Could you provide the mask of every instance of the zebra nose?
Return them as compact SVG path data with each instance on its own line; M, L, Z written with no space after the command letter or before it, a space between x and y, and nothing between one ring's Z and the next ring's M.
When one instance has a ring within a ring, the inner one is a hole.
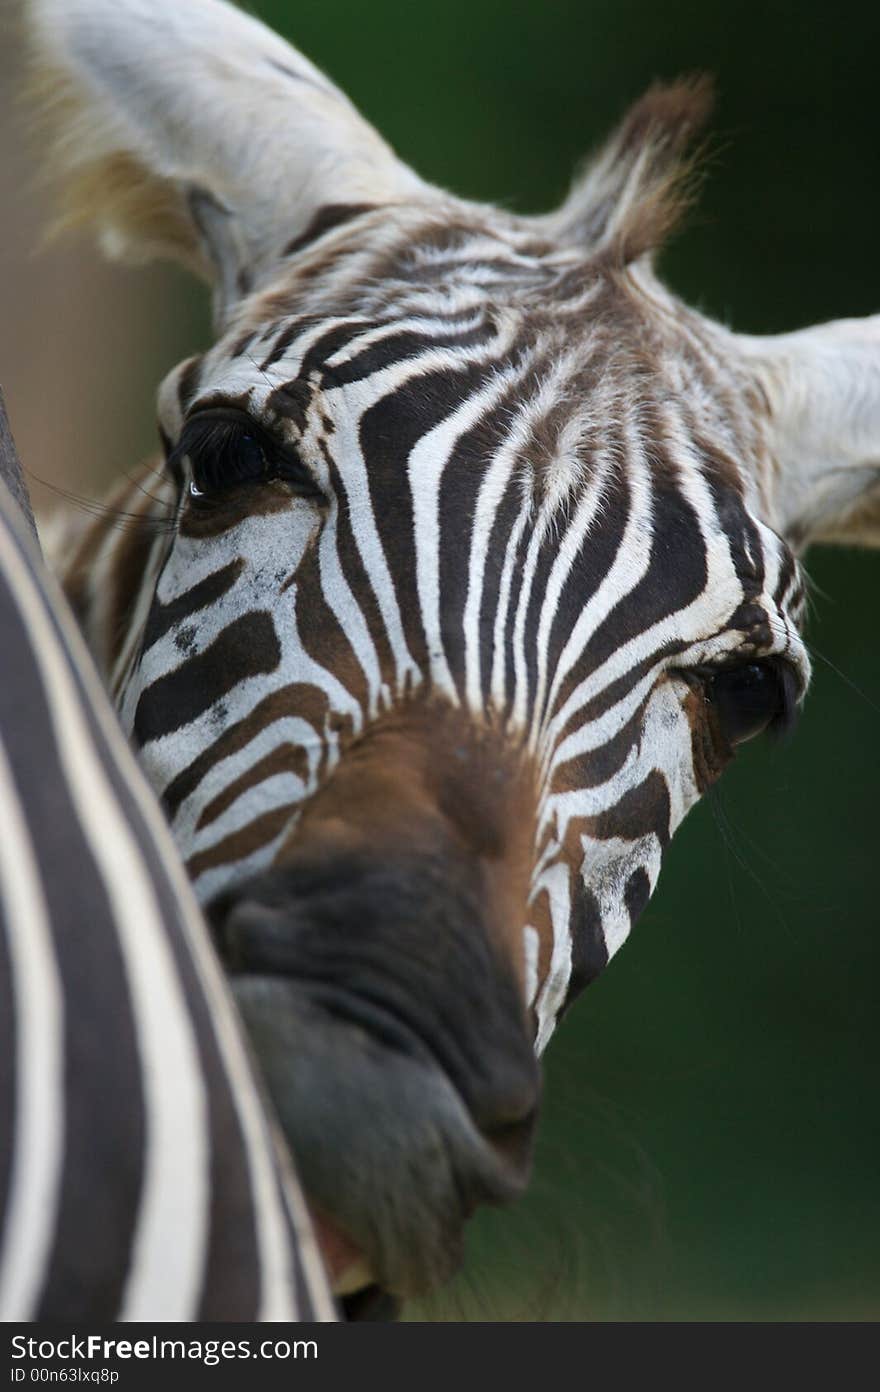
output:
M476 1130L511 1174L525 1173L529 1168L540 1099L540 1073L526 1034L517 1028L519 1012L513 999L504 1000L505 1011L487 990L481 1011L436 970L428 981L412 977L411 946L396 959L393 949L377 970L371 970L369 933L361 916L354 943L335 936L324 921L319 964L315 963L314 906L307 897L288 898L283 905L255 903L250 890L241 899L218 901L208 909L218 950L227 970L234 977L275 976L294 981L336 1016L361 1025L365 1032L402 1053L429 1056L449 1077L464 1102Z
M462 1100L475 1130L513 1178L528 1171L540 1095L540 1075L516 979L482 922L478 903L462 890L450 866L443 877L420 864L384 864L335 856L319 860L309 857L267 873L208 907L221 957L231 974L282 977L295 984L338 1018L359 1026L367 1036L391 1049L438 1066Z
M306 853L237 887L208 906L208 916L244 1022L311 1202L365 1255L366 1267L382 1288L404 1296L428 1289L450 1274L460 1258L463 1225L480 1205L507 1203L522 1194L528 1179L541 1080L516 979L480 918L480 896L466 892L451 860L428 867L423 858L346 856L335 846L331 855Z

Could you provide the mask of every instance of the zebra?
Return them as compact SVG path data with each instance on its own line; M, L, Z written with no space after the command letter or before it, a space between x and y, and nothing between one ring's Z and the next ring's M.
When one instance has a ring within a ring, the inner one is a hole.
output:
M76 627L39 557L20 469L14 467L0 398L0 817L0 1034L0 1320L247 1320L334 1319L334 1308L301 1193L283 1148L279 1148L202 921L158 808L128 748Z
M68 221L94 221L110 254L174 256L212 283L217 342L167 376L157 398L163 455L110 495L108 514L67 544L62 573L67 592L187 863L325 1241L343 1249L338 1288L372 1284L405 1298L443 1281L459 1260L463 1225L477 1204L511 1200L526 1186L541 1088L538 1061L562 1015L623 944L656 885L663 851L683 818L748 738L790 730L809 681L800 554L813 541L878 542L879 318L842 321L768 338L738 334L688 308L657 279L651 261L691 199L694 143L709 113L708 86L687 81L647 92L552 214L528 217L455 198L405 166L320 71L258 22L219 0L30 0L40 82L58 119ZM114 509L136 520L116 529Z

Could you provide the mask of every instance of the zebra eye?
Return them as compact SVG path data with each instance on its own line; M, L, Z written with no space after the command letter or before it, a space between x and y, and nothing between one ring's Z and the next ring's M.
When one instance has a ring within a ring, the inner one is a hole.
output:
M197 413L186 422L170 464L189 463L190 493L192 498L212 497L238 486L281 479L303 493L316 494L314 482L303 464L290 448L283 447L243 412L219 409Z
M765 659L750 664L721 668L707 675L705 683L706 698L713 711L722 735L730 746L736 746L766 731L774 735L786 733L794 725L798 690L797 677L789 664L778 659Z

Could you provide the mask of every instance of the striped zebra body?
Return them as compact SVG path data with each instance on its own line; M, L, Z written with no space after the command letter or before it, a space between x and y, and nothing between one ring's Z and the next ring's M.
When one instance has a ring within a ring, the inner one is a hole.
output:
M112 505L143 525L94 524L65 568L65 582L205 907L311 1198L353 1240L379 1284L406 1295L441 1278L456 1260L461 1219L477 1202L510 1198L525 1182L540 1084L535 1062L561 1013L623 943L656 884L663 851L679 822L747 737L790 725L810 672L800 633L805 588L795 553L813 538L876 539L873 452L879 400L876 320L837 324L769 340L745 339L687 309L654 277L649 258L686 201L685 145L705 113L705 89L688 84L647 94L556 214L529 219L466 203L425 185L399 162L319 72L259 26L211 0L193 0L184 20L165 15L199 110L146 77L136 58L137 7L115 23L101 0L84 0L79 25L45 0L36 5L45 59L88 115L89 158L78 172L115 243L166 247L211 270L220 334L210 351L175 368L158 393L165 460L118 493ZM151 214L116 200L106 173L121 149L150 183ZM100 20L102 37L136 86L131 115L121 117L112 73L89 28ZM245 168L239 157L255 90L266 94L266 136ZM232 61L242 110L214 85L204 52ZM229 151L208 139L203 121L223 96ZM157 101L177 102L175 134L156 115ZM843 465L828 461L853 419ZM416 1197L399 1202L402 1174Z
M0 848L0 1023L3 1033L0 1139L0 1317L7 1319L327 1319L334 1315L298 1185L273 1134L195 903L150 792L118 731L116 720L66 608L47 580L11 494L0 480L0 804L4 831Z

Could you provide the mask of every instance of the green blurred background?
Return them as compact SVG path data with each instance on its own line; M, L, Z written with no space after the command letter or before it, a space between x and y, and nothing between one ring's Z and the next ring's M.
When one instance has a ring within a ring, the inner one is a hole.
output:
M749 747L675 837L657 893L628 945L564 1023L547 1053L545 1111L531 1193L515 1210L482 1215L472 1226L466 1270L449 1291L408 1313L419 1319L876 1319L880 1313L880 1132L876 1116L880 1053L877 812L880 658L875 611L880 588L880 555L815 551L807 559L815 593L809 631L816 677L795 742L784 748ZM330 73L420 173L459 192L526 211L543 210L561 197L576 163L652 80L699 70L714 74L719 92L709 176L698 211L661 261L666 280L692 303L744 332L772 332L880 308L876 250L880 209L879 6L627 0L612 3L379 0L262 0L252 6ZM173 273L144 272L131 293L86 250L53 252L30 270L34 291L23 290L18 258L38 215L36 201L0 250L0 284L12 307L0 323L0 381L13 377L12 418L31 471L82 491L152 447L152 391L161 372L208 337L204 297ZM65 398L49 407L34 381L50 361ZM77 421L59 445L48 434L47 416L67 408ZM44 329L35 337L36 303L44 301ZM7 172L19 155L7 144Z

